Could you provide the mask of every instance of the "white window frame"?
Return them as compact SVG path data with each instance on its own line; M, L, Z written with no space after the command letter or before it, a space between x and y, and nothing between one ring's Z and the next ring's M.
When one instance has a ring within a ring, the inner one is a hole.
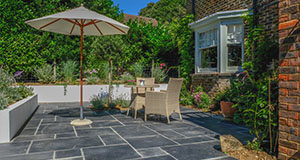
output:
M234 24L242 24L242 44L241 42L242 48L242 56L241 54L242 61L242 65L244 61L244 42L243 44L244 36L244 21L242 17L248 9L243 10L236 10L232 11L218 12L209 16L203 18L190 24L191 28L195 31L195 73L206 72L211 72L230 73L239 71L243 70L241 66L228 66L228 62L227 33L227 25ZM217 29L217 45L218 51L217 64L217 68L201 68L201 54L200 49L204 49L199 47L199 34L213 29Z

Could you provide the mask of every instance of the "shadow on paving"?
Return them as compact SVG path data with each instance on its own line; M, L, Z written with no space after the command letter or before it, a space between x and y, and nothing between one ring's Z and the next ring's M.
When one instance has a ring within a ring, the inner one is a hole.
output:
M193 123L206 128L219 134L220 135L224 135L229 134L235 137L240 140L243 144L247 144L247 141L252 141L255 137L251 135L250 136L249 129L243 126L240 126L232 122L223 120L223 116L214 115L210 113L206 113L197 111L182 107L181 109L182 115L184 120L189 121ZM216 138L220 139L219 138L218 135Z

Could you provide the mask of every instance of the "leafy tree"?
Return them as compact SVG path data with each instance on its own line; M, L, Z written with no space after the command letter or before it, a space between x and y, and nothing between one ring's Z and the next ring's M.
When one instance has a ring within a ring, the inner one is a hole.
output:
M192 22L193 20L193 15L188 15L183 18L179 19L174 19L174 20L170 25L170 27L169 27L171 31L172 37L175 41L178 49L178 53L180 56L180 76L185 78L185 82L189 82L190 78L190 74L193 72L194 66L194 40L193 33L188 24Z
M111 86L112 76L112 72L113 62L115 62L117 67L124 63L124 57L122 53L124 52L125 47L126 43L123 41L122 36L116 35L112 35L110 36L106 36L98 37L94 38L94 42L92 44L92 52L98 60L104 60L109 61L109 73L108 78L109 76L109 103L111 103L111 92L112 84Z
M126 49L126 53L130 59L132 59L138 61L144 65L149 67L153 60L157 62L164 61L160 58L167 54L174 54L173 52L175 47L174 43L167 27L163 25L159 24L158 26L154 26L151 24L146 24L142 22L133 21L129 21L127 24L130 28L130 30L126 38L129 44ZM170 57L167 58L170 59Z
M186 0L161 0L156 3L151 2L144 8L140 10L139 15L141 16L150 17L155 19L162 23L171 23L174 17L175 18L181 18L185 16L186 14Z
M0 65L7 69L12 73L18 70L23 70L28 74L30 74L35 66L40 66L46 62L51 63L55 62L60 63L61 61L72 60L79 61L80 45L80 36L66 36L55 33L51 33L37 30L24 23L27 19L28 20L60 12L77 7L82 3L88 8L112 18L120 20L122 17L118 7L113 4L112 0L92 0L84 2L84 0L37 0L33 1L17 0L10 0L0 2L0 11L2 15L0 26ZM84 53L88 53L90 49L90 45L92 41L92 37L85 37L84 40Z

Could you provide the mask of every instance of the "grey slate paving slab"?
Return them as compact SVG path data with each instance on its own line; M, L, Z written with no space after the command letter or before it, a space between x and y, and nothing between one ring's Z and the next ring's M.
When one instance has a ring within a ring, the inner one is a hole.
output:
M116 135L113 131L112 129L108 128L92 128L88 129L76 129L76 131L79 137L80 136L95 135Z
M69 124L63 124L57 123L57 124L41 125L38 130L37 133L38 134L54 134L63 133L74 132L73 127Z
M149 137L145 137L131 138L126 139L134 148L138 149L142 148L146 148L159 147L169 145L175 145L177 144L161 136L157 135L154 136Z
M151 157L139 159L140 160L175 160L175 159L168 155L165 155L163 156Z
M173 140L181 144L193 143L200 142L211 141L215 139L209 137L203 136L204 137L199 137L187 138L175 139Z
M175 129L173 130L179 133L188 137L190 137L202 135L215 134L215 133L207 129L203 128L199 128L193 127L195 128L183 128Z
M143 126L139 126L140 125L136 126L127 126L117 127L113 127L116 131L117 132L124 138L127 139L125 138L137 137L153 135L157 135L156 133L147 128Z
M103 144L99 139L97 136L93 136L89 137L83 137L73 138L59 139L51 140L39 141L35 141L33 142L31 147L29 153L38 152L49 151L60 150L69 149L86 147L93 146L103 146Z
M92 160L90 159L97 160L120 160L137 158L141 157L128 145L120 145L118 146L112 146L102 147L88 148L84 148L83 150L85 157L86 160Z
M0 144L0 157L7 156L7 155L24 154L26 153L27 149L30 144L30 142L15 142L13 143L8 143Z
M151 157L165 155L168 154L160 148L158 147L154 147L156 148L152 148L140 149L137 151L144 157Z
M21 133L20 135L25 135L23 136L30 135L34 135L36 131L36 129L34 128L32 129L24 129Z
M14 139L14 142L23 141L39 140L41 140L54 139L54 134L41 134L39 135L35 135L37 136L31 135L33 136L19 136Z
M82 156L81 153L80 149L69 149L71 150L66 150L56 151L55 153L55 157L56 159L60 158L64 158L75 157Z
M53 152L43 152L41 153L25 154L19 155L15 155L7 157L1 157L0 159L3 160L48 160L53 159Z
M225 154L215 148L215 146L219 145L221 143L217 142L207 142L209 143L194 144L190 144L178 146L166 147L162 147L163 151L164 150L175 157L179 160L197 160L202 159L213 158L222 156L226 156Z
M170 129L168 130L160 130L156 131L163 135L171 139L174 139L185 138L185 136L178 133Z
M127 143L117 135L103 135L101 136L100 136L103 141L106 145L118 144L122 144Z
M94 128L98 127L102 127L117 126L121 126L123 125L119 122L114 120L115 121L106 121L98 122L94 122L90 125Z

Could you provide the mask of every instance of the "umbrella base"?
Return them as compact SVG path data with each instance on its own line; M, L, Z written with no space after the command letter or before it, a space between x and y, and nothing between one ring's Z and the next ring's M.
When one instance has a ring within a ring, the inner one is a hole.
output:
M93 123L91 120L87 119L76 119L74 120L73 120L69 123L73 126L84 126L89 125Z

